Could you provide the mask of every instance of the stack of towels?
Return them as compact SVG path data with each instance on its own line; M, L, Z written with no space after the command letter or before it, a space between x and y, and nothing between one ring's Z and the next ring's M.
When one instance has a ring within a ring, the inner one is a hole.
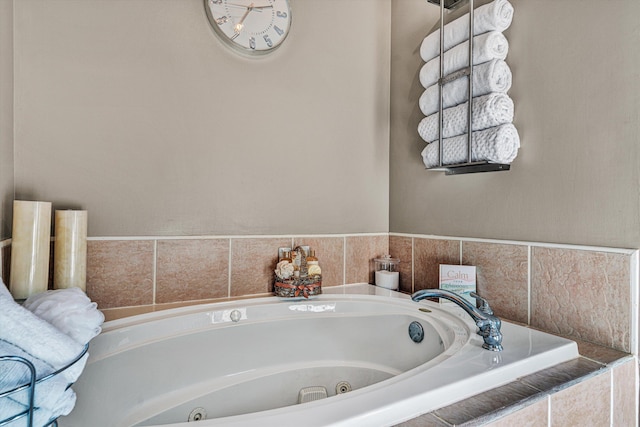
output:
M495 0L474 10L473 60L472 127L472 161L487 161L495 163L509 164L515 159L520 145L519 135L513 124L514 105L507 93L511 86L512 77L510 68L505 61L508 51L508 41L502 33L511 25L514 7L506 0ZM419 74L421 84L425 89L419 101L419 106L425 117L418 126L418 133L428 144L422 153L423 161L427 169L439 165L439 122L440 32L439 28L423 40L420 50L421 57L425 62ZM468 117L468 77L463 77L442 85L443 113L443 164L450 165L467 161ZM467 14L444 26L444 53L442 57L445 76L449 74L468 67L469 45L469 15Z
M0 356L10 355L23 357L32 363L36 370L36 379L40 379L65 367L80 355L90 340L101 332L104 316L80 288L63 289L41 293L28 298L22 306L16 303L6 287L0 279ZM84 368L89 354L85 354L80 360L59 374L36 384L33 420L33 426L44 426L57 417L69 414L75 405L76 395L69 385L76 381ZM30 374L25 365L17 362L3 361L0 366L0 393L30 382ZM0 399L0 422L28 409L28 394L26 390L11 394ZM12 427L26 426L26 416L5 425Z

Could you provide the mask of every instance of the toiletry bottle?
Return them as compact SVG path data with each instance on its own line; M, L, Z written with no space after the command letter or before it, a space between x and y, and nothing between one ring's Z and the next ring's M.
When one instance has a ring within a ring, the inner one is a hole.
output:
M292 262L294 269L294 271L293 276L297 278L300 277L300 260L299 253L296 249L290 253Z
M307 261L307 265L318 265L318 260L316 256L315 255L315 250L310 250L309 253L309 257L308 255L306 259Z
M288 261L290 264L292 261L291 254L289 251L285 251L282 258L281 257L280 262L284 261Z
M313 276L320 275L321 271L317 257L315 255L315 250L310 250L310 255L306 258L308 271L309 276Z

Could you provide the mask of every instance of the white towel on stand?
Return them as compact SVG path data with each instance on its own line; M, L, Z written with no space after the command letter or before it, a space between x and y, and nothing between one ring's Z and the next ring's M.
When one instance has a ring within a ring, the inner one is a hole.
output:
M474 9L474 35L480 34L490 31L497 31L501 32L507 29L511 24L513 16L513 6L506 0L495 0L492 2ZM444 49L445 51L469 38L469 15L468 13L449 23L444 26ZM440 31L439 29L425 37L421 45L420 52L422 59L426 62L438 56L440 52Z
M89 299L85 292L78 287L52 290L33 295L26 299L22 306L40 318L48 322L84 346L93 338L101 332L101 326L104 321L104 314L97 309L97 304Z
M474 65L478 65L494 59L505 59L508 53L508 42L506 38L502 33L494 31L482 34L474 37L473 56L473 61ZM443 55L444 65L444 76L464 68L469 65L468 56L469 42L465 41L449 50ZM440 75L440 58L437 57L424 64L420 71L419 76L422 86L426 88L438 82Z
M6 287L0 279L0 330L0 340L20 348L30 355L30 361L37 360L47 364L51 368L38 372L38 378L49 374L68 365L84 350L84 346L80 344L47 322L41 319L15 302ZM69 383L75 382L84 368L88 356L86 353L82 359L59 375Z
M46 412L58 416L69 413L75 403L75 394L72 390L68 389L69 383L63 375L57 375L36 383L34 397L34 406L41 409L42 413ZM0 392L8 391L29 383L31 377L30 372L24 364L14 361L3 361L0 367ZM28 408L29 397L27 389L11 394L0 399L0 420L6 419ZM33 357L17 347L0 340L0 355L9 355L21 357L30 361L34 366L38 380L45 376L40 373L46 372L51 373L53 368L47 363Z
M513 124L505 124L503 125L472 133L472 156L471 161L488 161L494 163L510 164L516 158L520 143L518 132ZM454 137L443 140L443 165L453 165L466 162L468 153L467 144L467 134ZM439 165L439 142L434 142L427 145L422 152L423 162L428 169Z
M481 130L512 122L514 114L514 104L510 97L504 93L492 93L479 97L473 98L472 125L472 130L475 131ZM443 110L443 138L447 138L468 133L468 102L449 108ZM418 132L422 139L428 143L436 141L439 137L439 113L437 112L427 117L423 118L418 127Z
M473 67L473 98L495 92L506 92L511 88L512 76L511 71L508 65L502 60L496 59ZM466 102L468 98L468 77L464 77L443 85L443 108L451 107ZM419 107L424 115L428 116L438 111L439 107L439 84L435 84L426 88L419 100Z
M67 389L60 397L60 403L55 410L49 409L42 407L36 409L33 413L32 426L48 426L50 421L64 415L68 415L74 407L76 400L76 393L71 389ZM0 400L0 412L12 415L24 412L28 408L19 403L8 398ZM4 427L27 427L27 417L25 416L3 426ZM0 420L7 418L0 415Z

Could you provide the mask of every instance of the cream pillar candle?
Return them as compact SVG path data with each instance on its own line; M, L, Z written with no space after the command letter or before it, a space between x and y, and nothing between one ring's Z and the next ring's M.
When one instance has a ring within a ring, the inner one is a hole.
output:
M13 206L13 218L11 254L10 290L15 299L25 299L33 294L46 291L48 286L50 246L51 212L51 202L21 201L15 200Z
M86 242L87 234L87 211L81 210L55 210L55 217L54 271L54 289L77 287L86 291L86 268L87 246Z

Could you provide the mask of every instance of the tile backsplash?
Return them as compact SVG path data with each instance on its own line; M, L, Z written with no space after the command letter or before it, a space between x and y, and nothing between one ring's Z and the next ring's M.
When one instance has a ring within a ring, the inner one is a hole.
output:
M489 300L498 316L533 326L554 333L571 336L637 355L638 316L637 311L638 254L636 250L459 238L391 233L364 234L304 236L257 236L154 238L90 238L88 244L87 293L102 308L130 307L267 294L272 292L272 276L279 246L308 245L315 250L322 268L324 287L352 283L373 283L374 258L388 253L400 259L400 289L408 293L421 289L438 287L438 267L440 263L476 265L478 293ZM0 244L2 274L5 284L9 282L10 240Z
M488 300L496 314L500 317L526 324L552 333L570 336L629 353L637 354L637 338L633 335L638 328L637 300L638 286L638 251L629 249L602 248L565 245L456 238L390 233L389 246L392 255L403 254L402 262L412 253L411 259L400 270L401 289L406 292L438 287L439 264L475 265L477 269L477 292Z

